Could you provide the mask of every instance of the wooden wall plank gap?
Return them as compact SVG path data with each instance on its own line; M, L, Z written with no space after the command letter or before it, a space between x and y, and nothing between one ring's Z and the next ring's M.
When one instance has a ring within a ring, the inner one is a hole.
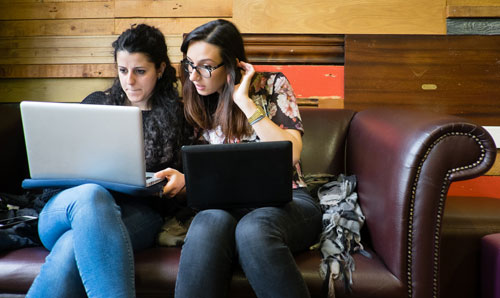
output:
M114 34L120 34L127 29L131 27L132 24L137 24L144 23L159 28L163 34L168 35L172 35L176 34L182 37L182 33L187 33L191 31L195 28L204 24L210 21L216 20L217 18L210 17L194 18L189 17L185 18L176 17L156 18L146 18L115 18L114 30ZM231 18L222 18L230 21L231 21Z
M29 65L25 64L20 64L16 65L10 64L0 64L0 78L4 79L43 78L115 78L117 74L116 65L113 63L105 63L93 64L89 63L87 64L42 64L38 65L34 64ZM178 76L180 74L179 69L180 65L177 63L172 63Z
M210 1L188 0L169 1L155 0L115 0L115 17L119 18L126 17L124 18L145 17L151 18L158 17L232 17L232 0L214 0Z
M30 20L55 19L108 18L114 18L114 6L112 1L82 1L76 2L68 1L66 2L54 2L50 3L44 2L28 2L0 3L0 20Z
M17 21L0 21L0 37L15 37L38 36L73 36L77 35L81 36L98 35L110 35L114 34L114 19L73 19L71 20L39 20Z

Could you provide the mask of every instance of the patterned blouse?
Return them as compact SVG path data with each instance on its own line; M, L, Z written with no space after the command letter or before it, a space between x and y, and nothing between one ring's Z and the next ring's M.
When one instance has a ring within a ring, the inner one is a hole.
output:
M280 127L284 129L294 129L300 131L302 136L304 132L295 95L291 86L285 75L279 72L257 72L252 79L249 91L250 97L256 105L261 106L269 118ZM220 126L213 129L203 131L202 136L208 143L215 144L220 144L224 143L225 139ZM292 184L292 188L306 187L299 162L295 166ZM234 139L229 141L230 143L247 142L256 142L260 141L254 130L253 133L240 139Z

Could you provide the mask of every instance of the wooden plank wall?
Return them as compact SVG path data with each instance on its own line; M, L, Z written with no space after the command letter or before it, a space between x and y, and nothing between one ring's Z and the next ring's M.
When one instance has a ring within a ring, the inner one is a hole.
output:
M345 43L346 51L344 71L345 77L345 107L357 110L381 106L387 106L428 110L462 116L483 125L500 126L500 86L498 82L500 75L500 36L438 35L414 35L410 36L394 35L347 35Z
M469 11L468 16L476 16L481 13L500 16L498 0L408 0L403 2L396 0L314 0L310 1L286 0L213 0L209 1L185 0L0 0L0 101L19 101L25 99L63 101L78 101L91 91L108 87L115 74L111 53L110 42L132 24L144 22L159 27L167 37L170 57L174 63L180 60L179 46L182 34L205 22L218 18L226 18L236 23L242 32L250 34L258 33L267 34L273 39L275 34L358 34L362 33L377 34L446 34L446 20L465 15L462 11ZM339 66L338 53L334 54L332 63ZM327 49L327 54L332 53L337 47ZM314 64L318 62L314 60L307 63ZM257 49L262 45L254 44Z
M447 23L447 34L469 34L492 35L496 35L500 34L500 1L494 0L448 0L447 11L446 9Z
M93 90L102 90L109 86L116 73L113 62L111 43L117 36L131 25L144 22L157 27L166 35L170 58L176 64L182 58L179 48L182 41L182 34L208 21L218 18L232 19L232 0L215 0L209 1L185 0L174 1L98 0L0 0L0 95L0 101L42 100L53 101L80 101Z
M241 32L264 33L270 31L288 33L320 33L343 34L446 34L446 22L444 16L446 5L446 0L357 0L311 0L307 1L299 0L235 0L233 19L239 25Z

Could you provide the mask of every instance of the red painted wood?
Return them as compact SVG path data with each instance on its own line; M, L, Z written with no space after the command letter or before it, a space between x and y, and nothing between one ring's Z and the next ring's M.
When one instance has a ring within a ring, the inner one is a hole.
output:
M256 71L279 71L285 74L292 85L296 96L302 98L306 97L325 96L337 96L344 99L344 66L316 65L255 65Z
M489 197L496 198L500 199L500 176L481 176L476 178L468 180L453 182L450 187L448 194L450 196L466 196L485 197Z

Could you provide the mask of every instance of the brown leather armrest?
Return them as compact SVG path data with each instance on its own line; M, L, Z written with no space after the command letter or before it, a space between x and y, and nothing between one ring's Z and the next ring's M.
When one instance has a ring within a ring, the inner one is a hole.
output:
M408 290L411 297L435 297L439 290L438 280L440 235L445 198L451 181L473 178L486 172L493 164L496 154L496 149L492 138L482 127L459 117L420 111L385 109L371 109L357 113L352 120L347 139L347 148L346 155L348 172L356 174L358 181L358 194L361 207L366 217L366 225L375 251L382 259L393 274L410 285Z

